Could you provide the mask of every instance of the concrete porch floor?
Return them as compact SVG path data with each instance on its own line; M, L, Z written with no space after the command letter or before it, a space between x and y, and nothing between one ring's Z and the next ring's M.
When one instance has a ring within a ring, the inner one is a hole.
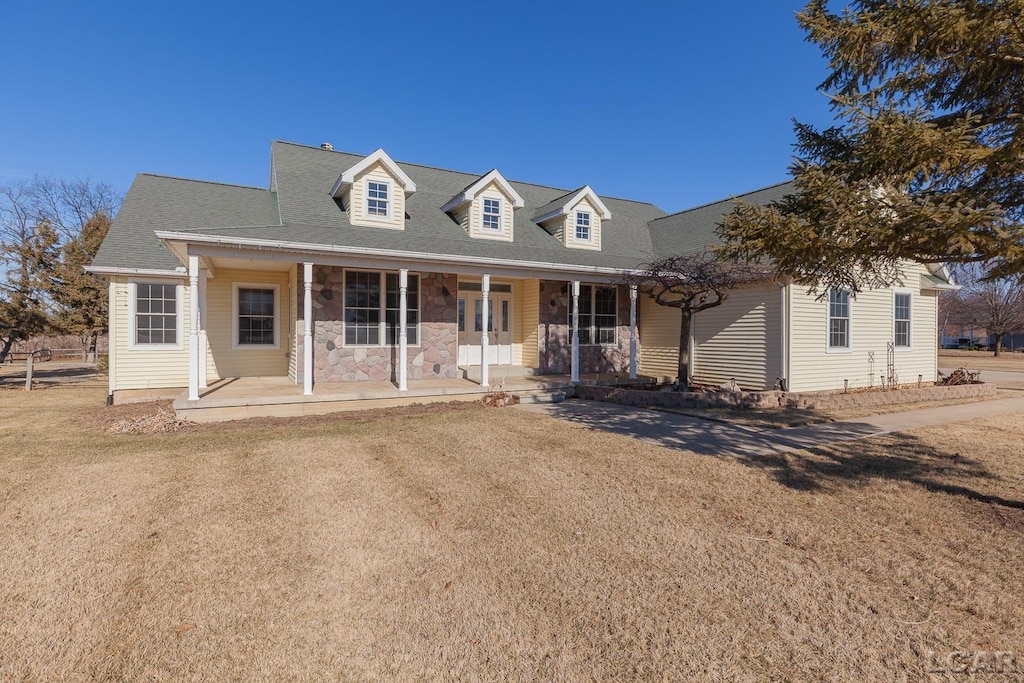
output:
M498 376L493 376L490 389L466 379L410 380L408 391L402 392L390 381L370 382L323 383L316 385L312 396L303 396L301 387L286 377L244 377L219 380L200 392L199 401L189 401L183 392L172 404L180 417L199 422L219 421L255 417L281 417L324 414L334 412L458 400L478 401L482 395L492 391L503 390L518 394L558 390L573 387L570 375L532 375L503 377L500 371ZM580 383L595 383L611 376L583 375Z

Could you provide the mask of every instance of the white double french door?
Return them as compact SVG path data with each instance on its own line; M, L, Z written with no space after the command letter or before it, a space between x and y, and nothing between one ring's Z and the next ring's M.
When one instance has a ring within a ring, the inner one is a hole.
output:
M482 335L484 327L482 294L473 292L460 292L458 303L458 363L463 366L482 365ZM499 293L493 292L489 295L488 318L487 323L489 347L488 357L489 365L510 365L512 361L512 293Z

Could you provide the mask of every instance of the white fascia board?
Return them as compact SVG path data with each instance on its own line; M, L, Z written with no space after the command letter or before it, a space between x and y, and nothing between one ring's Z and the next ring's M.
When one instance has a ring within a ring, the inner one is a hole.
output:
M513 208L521 208L525 205L525 201L514 189L511 185L500 173L497 169L493 169L483 176L462 192L458 194L441 207L442 211L446 213L462 205L471 201L490 183L496 182L505 194L512 199Z
M373 165L379 162L384 165L403 187L406 196L413 194L417 189L413 180L401 169L399 165L390 158L381 147L342 173L332 188L331 195L337 197L339 192L345 187L354 183L355 177Z
M612 217L609 210L588 184L572 195L562 206L535 218L534 222L539 224L559 216L567 216L573 209L582 199L587 198L599 211L603 220L608 220Z
M480 257L349 246L340 246L248 238L234 238L167 231L156 231L156 237L164 242L177 257L188 253L188 244L236 247L240 249L295 252L305 254L342 254L412 260L431 263L466 264L477 266L494 266L500 268L515 268L545 271L570 272L620 276L639 274L641 270L635 269L565 264L485 257Z
M961 289L961 286L948 281L945 283L940 283L930 280L928 276L922 275L920 279L920 288L923 290L950 291L957 291ZM932 276L937 278L938 276Z
M84 266L84 270L95 275L106 276L126 275L158 277L188 278L187 272L174 270L115 267L91 266Z

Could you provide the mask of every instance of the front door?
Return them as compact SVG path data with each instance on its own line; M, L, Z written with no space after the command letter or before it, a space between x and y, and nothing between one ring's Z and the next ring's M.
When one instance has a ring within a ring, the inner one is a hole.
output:
M458 320L459 338L458 363L463 366L482 365L483 299L481 292L460 292L458 303ZM513 322L512 297L510 293L500 293L492 292L489 297L487 328L489 337L489 365L510 365L512 361L512 326Z

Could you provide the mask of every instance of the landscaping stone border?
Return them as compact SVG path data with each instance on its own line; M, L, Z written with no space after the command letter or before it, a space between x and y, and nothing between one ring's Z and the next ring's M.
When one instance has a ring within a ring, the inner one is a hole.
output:
M845 393L829 392L794 393L777 391L751 392L743 391L699 392L654 391L604 386L582 385L575 388L575 396L582 399L603 401L638 407L714 408L727 407L753 409L780 409L785 408L820 409L835 409L961 399L993 396L998 392L995 384L979 383L978 384L908 388L890 391L865 391Z

